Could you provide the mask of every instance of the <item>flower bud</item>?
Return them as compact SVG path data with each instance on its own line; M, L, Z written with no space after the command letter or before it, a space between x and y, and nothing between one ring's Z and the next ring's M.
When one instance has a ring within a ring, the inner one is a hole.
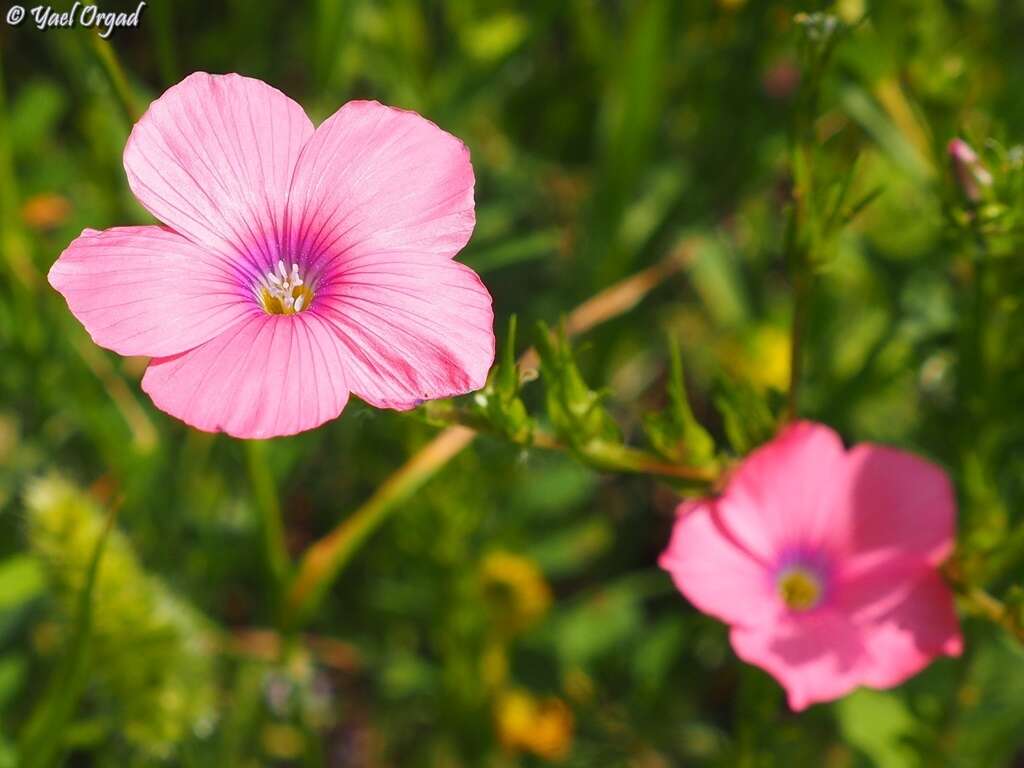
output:
M991 173L985 167L972 147L960 138L954 138L949 142L947 150L957 182L966 198L972 202L980 202L982 194L982 188L991 186L993 181Z

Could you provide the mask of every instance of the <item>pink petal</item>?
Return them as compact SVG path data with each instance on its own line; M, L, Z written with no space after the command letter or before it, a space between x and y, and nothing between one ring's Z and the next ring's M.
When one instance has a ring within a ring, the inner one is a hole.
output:
M262 81L235 75L212 75L198 71L174 86L153 102L134 128L124 151L124 163L130 187L141 204L160 220L192 240L239 259L255 278L274 265L279 255L278 244L284 241L285 211L289 185L302 147L313 134L313 126L299 105Z
M887 552L877 557L842 560L834 576L833 594L836 607L850 617L855 623L864 624L877 620L903 601L921 578L931 567L912 555Z
M936 657L942 655L959 656L962 651L963 642L951 592L935 571L921 571L916 580L902 594L902 599L883 613L861 624L861 635L872 662L865 666L862 683L877 688L888 688L898 685L927 666Z
M334 334L323 319L308 311L291 316L256 313L203 345L180 355L153 360L144 375L141 385L159 408L201 430L225 432L239 438L263 438L287 435L310 429L340 415L349 395L345 382L343 352Z
M333 325L345 356L346 380L351 391L373 406L408 410L424 400L462 394L482 387L494 358L493 314L490 295L472 270L457 262L432 256L392 255L367 255L347 262L345 268L333 277L328 288L317 293L310 311L323 316Z
M473 195L474 175L465 144L417 114L362 100L347 103L317 129L301 154L290 196L289 250L306 254L319 265L370 255L398 262L404 255L450 258L468 242L475 223Z
M680 505L669 545L659 559L659 566L669 572L678 589L698 609L728 623L740 626L751 626L773 621L780 613L780 603L771 591L770 572L767 567L741 548L720 523L712 501L689 501Z
M842 614L834 610L822 609L803 615L791 617L770 625L749 628L733 627L729 637L734 650L740 658L769 672L786 689L790 708L799 712L814 703L830 701L844 696L860 684L864 664L867 658L856 627Z
M80 320L97 344L125 355L165 356L182 352L203 343L255 310L254 302L241 292L232 276L232 266L170 230L153 226L113 228L105 231L85 230L61 255L49 271L49 283L64 296L72 313Z
M823 425L800 421L788 427L770 442L751 453L731 477L726 491L717 504L721 519L734 537L747 549L766 561L772 561L784 550L798 548L816 549L828 539L834 521L835 499L843 490L841 482L846 455L840 438L833 430Z
M860 444L849 453L845 474L846 494L840 499L841 507L836 513L836 536L847 553L861 558L874 557L893 551L916 556L934 565L943 561L952 550L954 541L956 504L952 487L945 473L937 466L912 454L879 445Z

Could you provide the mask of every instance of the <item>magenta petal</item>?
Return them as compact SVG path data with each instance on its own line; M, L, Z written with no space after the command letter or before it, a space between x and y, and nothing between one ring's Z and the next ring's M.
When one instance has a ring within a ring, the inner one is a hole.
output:
M153 360L144 375L141 385L158 407L194 427L211 432L222 431L239 438L265 438L292 434L310 429L338 416L347 401L343 356L335 335L324 321L310 311L291 316L255 314L205 344L177 356Z
M769 625L753 628L733 627L730 636L732 646L740 658L769 672L786 690L790 708L799 711L814 703L834 700L847 694L861 683L862 669L867 658L856 627L841 613L830 610L820 610Z
M347 103L317 129L301 154L291 191L289 209L291 223L288 240L290 252L306 254L311 261L326 267L329 262L357 258L364 255L389 256L393 261L402 255L452 257L467 243L474 227L474 175L466 146L459 140L413 112L383 106L377 102L355 101Z
M800 422L788 427L772 441L751 453L731 477L727 490L717 504L721 519L732 535L748 549L766 561L772 561L786 550L805 548L815 549L830 537L834 519L835 498L842 494L846 454L840 438L832 429L820 424Z
M881 552L893 551L913 555L934 565L941 563L951 552L954 541L956 505L952 487L945 473L937 466L912 454L883 446L864 444L855 447L848 455L845 484L847 491L840 500L842 506L836 513L836 531L846 552L854 557L877 557Z
M163 222L190 239L243 260L254 277L276 264L283 232L288 189L300 152L315 130L301 107L282 93L261 81L236 75L212 75L200 72L190 75L154 101L135 126L125 148L124 163L131 189L141 204Z
M934 658L941 655L958 656L962 651L963 643L951 591L935 571L924 570L902 595L902 599L881 614L862 624L861 634L872 663L866 666L862 683L877 688L888 688L898 685L927 666Z
M166 356L185 351L210 339L254 310L253 300L241 293L232 277L232 267L170 230L153 226L113 228L102 232L87 230L70 244L49 271L49 283L64 296L72 313L82 323L97 344L125 355Z
M878 557L845 560L836 571L834 597L836 606L858 624L865 624L883 616L904 600L923 574L932 568L910 554L885 553Z
M424 400L463 394L483 387L494 356L493 314L490 295L472 270L457 262L429 257L364 256L348 263L344 271L334 276L328 290L318 293L311 310L331 322L345 355L346 378L350 391L374 406L408 410Z
M659 565L670 574L677 587L687 599L702 611L728 623L741 626L754 625L773 620L779 613L779 602L771 592L771 574L768 568L739 547L719 522L712 502L694 501L681 504L669 545L659 558Z

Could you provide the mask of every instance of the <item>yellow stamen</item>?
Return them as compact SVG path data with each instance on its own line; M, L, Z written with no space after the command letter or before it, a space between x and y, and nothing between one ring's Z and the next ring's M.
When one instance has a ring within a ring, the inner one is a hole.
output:
M796 567L785 570L779 577L777 583L778 592L788 607L796 611L805 611L815 607L821 598L822 588L820 581L816 575L807 569Z
M308 309L314 299L314 293L310 285L303 280L300 274L298 265L293 263L290 271L286 269L283 261L279 260L276 271L268 272L262 281L256 286L256 294L264 310L269 314L278 314L291 315Z
M308 308L313 299L314 293L307 285L293 287L288 294L293 298L290 304L284 299L271 293L265 286L260 288L260 302L266 312L270 314L282 314L286 315L295 314Z

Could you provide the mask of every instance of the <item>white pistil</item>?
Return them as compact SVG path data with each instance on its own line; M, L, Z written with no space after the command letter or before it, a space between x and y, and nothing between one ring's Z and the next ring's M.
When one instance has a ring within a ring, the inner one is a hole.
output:
M266 312L273 314L294 314L308 307L313 296L312 291L306 287L297 263L292 263L289 271L283 260L278 260L275 271L273 269L265 274L264 278L254 289Z

